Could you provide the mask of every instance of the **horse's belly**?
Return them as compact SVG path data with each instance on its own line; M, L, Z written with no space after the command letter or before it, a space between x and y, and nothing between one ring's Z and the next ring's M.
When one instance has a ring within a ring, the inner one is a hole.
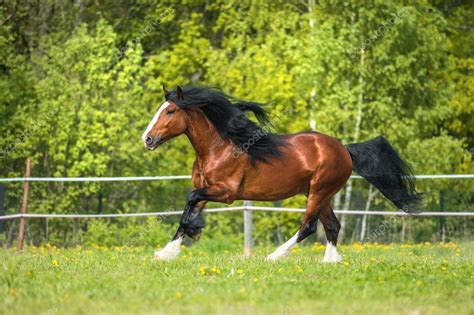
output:
M238 193L237 199L244 200L269 201L285 199L300 194L307 194L309 187L309 182L311 179L312 173L306 170L300 168L298 169L285 168L284 165L271 165L265 164L251 172L247 173Z

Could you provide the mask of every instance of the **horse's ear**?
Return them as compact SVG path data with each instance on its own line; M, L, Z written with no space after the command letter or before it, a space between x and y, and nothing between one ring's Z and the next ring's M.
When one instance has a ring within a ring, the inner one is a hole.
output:
M165 84L162 84L163 92L166 100L167 99L168 99L169 92L166 88Z
M183 100L184 98L183 92L180 86L177 86L176 93L178 101L179 100Z

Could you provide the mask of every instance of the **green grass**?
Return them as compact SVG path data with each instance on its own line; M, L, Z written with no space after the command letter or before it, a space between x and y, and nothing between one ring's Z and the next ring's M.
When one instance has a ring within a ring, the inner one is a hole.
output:
M260 314L310 314L328 312L332 314L474 314L473 290L474 284L473 261L474 243L453 244L389 245L340 246L345 264L322 264L324 246L317 245L298 248L287 259L274 263L267 263L263 259L269 248L258 248L252 258L243 258L238 247L207 241L184 249L179 259L169 263L152 261L153 248L79 248L73 249L29 248L19 256L12 250L0 250L0 314L85 314L108 313L119 314L132 313L153 314L170 313L218 314L233 313Z

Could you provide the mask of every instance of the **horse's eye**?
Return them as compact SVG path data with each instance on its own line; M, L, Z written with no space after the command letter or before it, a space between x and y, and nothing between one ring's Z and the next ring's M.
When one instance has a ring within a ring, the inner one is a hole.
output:
M174 114L175 110L169 110L168 112L167 110L167 115L171 115L170 116Z

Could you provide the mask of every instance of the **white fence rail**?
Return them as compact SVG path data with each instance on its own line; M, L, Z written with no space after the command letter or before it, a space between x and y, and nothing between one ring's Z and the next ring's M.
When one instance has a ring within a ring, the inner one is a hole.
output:
M32 177L0 178L0 182L109 182L132 181L146 181L169 180L191 179L191 175L177 175L173 176L149 176L127 177ZM470 179L474 178L474 174L433 174L429 175L416 175L415 179ZM353 175L350 179L363 179L361 176Z
M104 214L35 214L31 213L7 215L0 216L0 220L7 220L23 218L66 219L82 219L105 218L136 217L161 216L166 216L181 215L184 211L176 211L171 211L154 212L132 213ZM345 210L335 210L335 214L352 215L388 216L419 217L469 217L474 216L474 212L431 212L409 213L397 211L396 212L386 211ZM306 209L300 208L266 207L253 206L236 206L238 207L212 208L205 209L205 213L215 213L222 212L243 211L247 210L251 211L272 212L281 212L304 213Z

